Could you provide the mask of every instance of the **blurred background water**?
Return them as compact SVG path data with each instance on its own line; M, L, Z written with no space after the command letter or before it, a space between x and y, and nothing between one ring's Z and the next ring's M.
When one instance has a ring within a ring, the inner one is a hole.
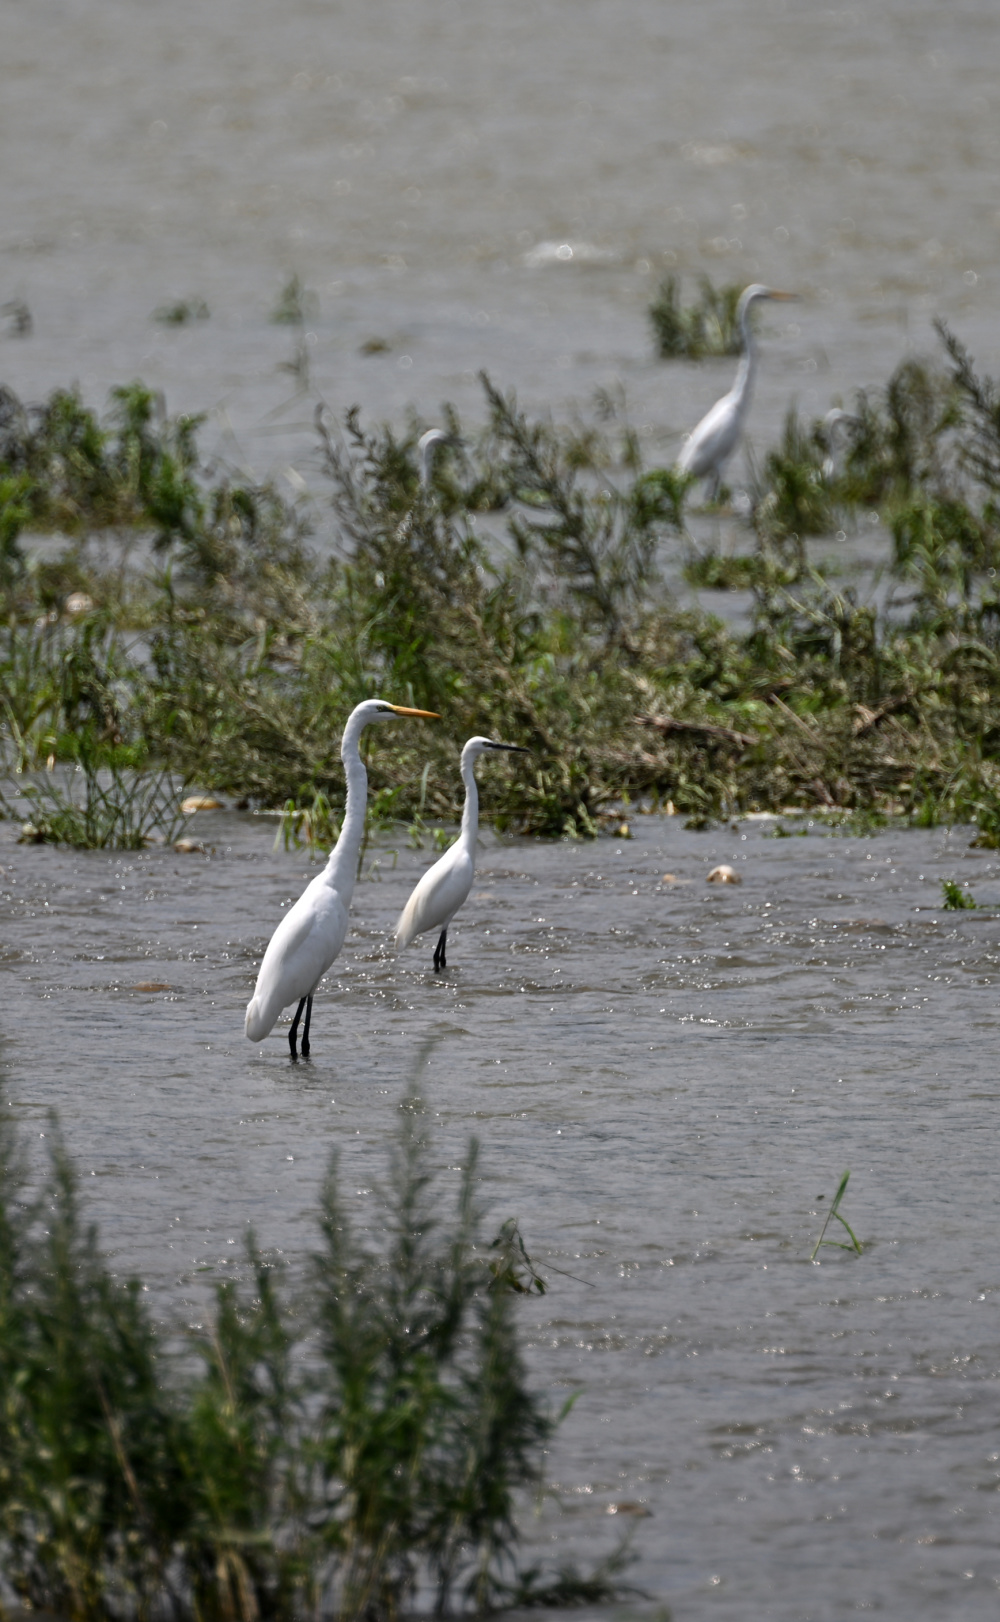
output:
M624 386L634 421L657 450L669 449L715 397L732 369L657 364L644 310L665 270L735 282L759 279L803 293L804 305L767 322L767 354L751 431L760 443L774 434L791 396L809 413L884 377L904 353L933 346L932 315L951 321L987 370L996 366L1000 168L995 12L988 0L887 0L830 7L790 0L406 0L251 0L205 7L190 0L7 0L0 80L0 302L23 298L33 314L32 334L0 344L3 378L30 399L75 378L93 401L138 374L165 391L170 410L211 410L225 453L260 468L295 463L311 411L270 414L292 395L289 332L268 319L292 273L318 297L308 321L311 382L337 412L356 401L375 416L399 419L410 404L432 419L444 398L478 415L480 367L534 408L564 414L603 387ZM150 319L160 305L193 295L206 300L211 319L172 329ZM373 338L388 348L361 355Z
M456 1165L469 1131L480 1133L497 1218L516 1213L553 1293L526 1306L534 1372L556 1401L585 1388L548 1461L563 1498L532 1530L540 1547L588 1558L613 1544L620 1502L641 1505L634 1579L687 1618L995 1617L999 1582L995 1117L1000 866L956 833L769 840L760 824L698 835L670 820L635 818L636 840L582 847L488 843L481 882L455 936L448 979L435 980L422 947L397 964L387 947L394 916L430 852L380 852L377 878L360 886L349 944L317 1006L313 1063L290 1069L281 1030L258 1052L242 1039L242 1015L264 939L306 877L304 859L271 852L271 826L217 812L210 856L80 854L18 846L0 829L4 1056L11 1107L33 1135L57 1106L116 1267L141 1271L162 1314L200 1312L206 1284L232 1267L248 1220L295 1265L309 1245L316 1184L330 1148L340 1147L356 1209L374 1214L386 1134L418 1040L438 1038L427 1082L442 1166ZM136 375L165 391L170 410L209 411L209 444L241 465L307 482L313 399L400 422L412 406L430 421L447 398L478 419L477 369L561 418L620 385L653 459L668 457L732 370L657 363L644 310L662 273L769 282L802 292L804 303L768 322L752 436L766 444L793 398L810 414L933 345L932 316L946 316L986 370L996 369L1000 168L995 12L988 3L815 5L724 0L542 0L138 5L134 0L7 0L0 65L0 301L25 300L33 329L0 339L0 378L31 401L75 379L91 403ZM852 1166L847 1214L871 1249L806 1261L839 1174ZM296 393L292 334L269 318L290 275L316 294L306 329L310 389ZM985 912L940 913L940 878L970 879ZM190 296L206 300L209 319L169 328L153 311ZM745 874L741 889L704 885L719 859Z

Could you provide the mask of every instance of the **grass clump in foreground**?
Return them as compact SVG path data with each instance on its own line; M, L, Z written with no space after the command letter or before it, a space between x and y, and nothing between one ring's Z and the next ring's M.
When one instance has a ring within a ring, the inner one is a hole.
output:
M322 1191L319 1240L305 1287L293 1300L278 1269L248 1237L247 1283L221 1283L207 1325L179 1339L155 1327L139 1281L114 1277L81 1213L75 1174L57 1133L49 1133L49 1177L34 1194L9 1118L0 1122L0 1568L19 1603L81 1622L156 1616L237 1622L303 1617L389 1619L432 1598L437 1611L483 1612L526 1588L539 1601L579 1598L592 1579L518 1574L516 1503L540 1484L542 1450L555 1424L527 1383L516 1318L518 1298L538 1281L512 1223L489 1246L476 1196L478 1146L470 1140L452 1216L445 1218L433 1185L422 1104L411 1094L402 1103L380 1245L356 1232L344 1205L335 1157ZM603 1599L615 1593L614 1572L605 1564L594 1577Z
M644 466L641 443L618 400L604 396L595 417L565 428L531 418L485 379L486 423L474 435L445 407L449 452L420 485L416 420L402 432L318 413L316 450L328 497L298 504L201 461L196 419L172 420L142 384L116 391L106 420L63 391L38 408L0 397L0 753L18 785L49 765L80 764L81 739L102 773L132 765L287 815L282 837L322 846L343 811L340 729L352 705L376 692L444 715L434 732L380 737L368 759L373 817L427 824L453 822L461 810L457 750L475 732L526 745L531 759L495 764L482 784L482 814L503 829L566 837L592 836L618 807L670 803L697 823L750 810L815 809L872 829L891 819L976 822L981 846L1000 843L1000 387L977 373L961 345L942 328L944 363L906 361L886 383L810 425L790 414L780 442L755 464L744 547L724 559L694 558L683 515L688 482L670 470ZM737 632L698 608L681 609L665 584L662 564L673 552L698 584L747 588L750 626ZM843 568L811 563L807 537L869 526L885 591L865 593ZM64 550L32 556L31 529L63 533Z

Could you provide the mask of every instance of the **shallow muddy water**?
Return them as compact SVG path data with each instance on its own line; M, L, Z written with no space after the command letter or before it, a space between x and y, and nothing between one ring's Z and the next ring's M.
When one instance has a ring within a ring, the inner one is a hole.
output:
M552 1292L523 1306L533 1372L557 1404L579 1384L584 1392L558 1436L547 1467L563 1498L532 1531L545 1552L587 1560L612 1546L624 1516L608 1517L610 1503L641 1504L634 1581L671 1605L676 1620L841 1618L870 1609L899 1618L994 1618L1000 1584L997 1207L1000 1185L996 1146L1000 859L968 849L965 831L774 838L760 821L698 834L674 819L636 816L634 839L580 845L502 842L487 834L474 896L451 934L449 973L435 978L426 941L395 960L390 926L431 851L378 849L375 876L358 886L349 943L316 1004L312 1061L290 1065L283 1027L259 1048L242 1038L242 1016L265 937L309 873L305 858L272 851L273 823L229 812L195 818L210 856L81 854L15 845L9 824L0 828L3 1053L11 1109L33 1137L56 1107L115 1267L143 1274L159 1312L199 1319L206 1284L238 1265L246 1223L295 1267L310 1244L316 1187L331 1148L340 1150L347 1192L362 1221L379 1222L376 1192L395 1105L420 1042L436 1039L426 1080L437 1160L453 1178L470 1131L484 1141L484 1189L497 1220L515 1214ZM806 1259L843 1168L853 1172L843 1210L867 1246L861 1257L826 1249L818 1267ZM982 910L952 914L939 909L943 876L970 886ZM717 861L739 869L741 887L705 884Z

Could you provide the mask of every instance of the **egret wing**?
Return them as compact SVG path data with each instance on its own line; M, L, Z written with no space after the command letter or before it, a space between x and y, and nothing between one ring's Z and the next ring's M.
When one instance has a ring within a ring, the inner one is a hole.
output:
M727 395L718 401L697 425L683 446L677 460L679 470L701 477L712 471L728 458L736 444L739 434L739 417L731 397Z
M342 948L349 922L347 911L336 892L320 878L312 883L281 921L272 936L262 961L253 998L247 1008L246 1031L255 1040L269 1032L283 1008L312 993L318 981Z
M407 902L396 928L396 941L399 948L405 948L418 934L445 927L469 895L474 877L474 862L462 845L456 844L422 876Z

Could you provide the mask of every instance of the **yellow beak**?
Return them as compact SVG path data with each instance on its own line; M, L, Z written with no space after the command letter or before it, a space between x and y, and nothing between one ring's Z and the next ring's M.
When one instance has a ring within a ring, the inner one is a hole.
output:
M401 716L407 716L421 718L437 719L441 718L439 714L435 712L430 712L419 709L403 707L395 705L389 705L394 713Z
M775 290L771 290L768 296L772 299L782 301L801 301L801 295L793 292L788 292Z

